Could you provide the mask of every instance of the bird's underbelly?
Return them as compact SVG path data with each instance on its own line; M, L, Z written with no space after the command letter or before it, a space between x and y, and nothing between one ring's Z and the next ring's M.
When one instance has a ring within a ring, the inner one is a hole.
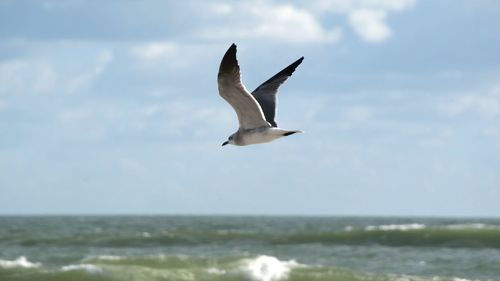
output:
M242 139L242 141L241 145L248 145L253 144L264 143L272 141L283 136L284 130L277 128L271 128L267 127L265 128L259 128L246 131L241 135Z

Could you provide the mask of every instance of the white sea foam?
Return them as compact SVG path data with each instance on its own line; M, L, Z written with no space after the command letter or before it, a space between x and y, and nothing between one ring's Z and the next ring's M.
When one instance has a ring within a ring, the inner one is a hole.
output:
M455 277L454 276L453 281L479 281L477 280L467 279L463 278Z
M436 276L429 278L416 276L406 275L394 275L390 274L389 276L389 280L394 281L480 281L476 279L468 279L457 277L448 277Z
M244 264L242 269L245 273L251 280L258 281L273 281L282 280L287 277L289 273L292 268L298 266L299 264L293 260L289 261L281 261L275 257L271 256L262 255L250 260L249 260Z
M121 256L107 255L102 255L100 256L95 257L95 259L99 260L112 261L121 260L126 258ZM89 258L92 259L94 258Z
M471 223L469 224L455 224L447 225L446 228L449 229L455 230L458 229L500 229L500 226L487 224L481 223Z
M89 264L79 264L77 265L69 265L61 267L62 272L63 271L82 270L92 274L101 273L103 269L95 265Z
M15 260L4 260L0 259L0 267L5 268L13 268L17 267L28 268L33 268L41 266L41 263L34 263L29 261L26 257L22 256Z
M370 225L365 227L365 230L370 231L378 230L387 231L391 231L395 230L402 231L414 230L423 229L426 227L424 224L412 223L414 224L400 224L380 225L374 226Z
M218 275L224 275L228 272L226 270L217 268L215 267L210 267L212 268L208 268L207 271L208 273Z

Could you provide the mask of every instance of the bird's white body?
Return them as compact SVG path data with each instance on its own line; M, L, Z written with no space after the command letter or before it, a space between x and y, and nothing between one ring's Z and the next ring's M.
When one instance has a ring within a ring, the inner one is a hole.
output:
M260 127L252 129L240 129L230 137L229 143L235 145L242 146L270 142L276 139L296 133L302 133L302 131L294 130L292 131L274 127L268 127Z

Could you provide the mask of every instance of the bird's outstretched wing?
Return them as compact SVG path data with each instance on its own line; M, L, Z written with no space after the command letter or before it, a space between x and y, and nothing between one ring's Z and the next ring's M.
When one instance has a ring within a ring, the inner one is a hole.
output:
M258 87L251 93L257 101L262 109L266 119L273 127L277 127L277 124L275 120L276 112L277 97L277 93L279 86L287 80L292 74L295 70L303 61L304 57L302 57L296 61L263 83Z
M240 69L236 57L236 45L232 44L225 54L221 62L218 74L218 87L220 96L222 97L232 106L236 113L239 121L239 125L241 129L250 129L269 125L265 118L264 114L256 99L252 96L241 82Z

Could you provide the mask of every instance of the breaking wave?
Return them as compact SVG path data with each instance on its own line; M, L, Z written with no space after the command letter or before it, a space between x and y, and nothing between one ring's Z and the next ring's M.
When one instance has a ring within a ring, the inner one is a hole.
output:
M79 264L75 265L71 265L63 266L61 268L62 271L68 271L79 270L84 271L90 273L96 274L98 273L102 273L102 268L99 267L95 265L89 264Z
M89 258L79 264L73 264L55 268L47 267L37 263L27 263L38 265L20 268L14 267L0 267L0 280L5 281L34 280L57 280L90 281L146 280L151 281L170 280L174 281L193 280L224 281L297 281L301 280L362 281L470 281L456 277L443 277L435 276L431 277L411 276L392 274L379 274L350 271L346 269L328 266L313 266L300 264L292 260L281 260L273 256L264 255L249 257L222 257L166 256L161 255L157 256L119 257L100 256ZM24 264L22 261L16 264Z
M0 259L0 268L17 268L15 267L24 268L32 268L39 267L42 265L39 263L34 263L29 261L26 257L22 256L14 260L4 260Z

